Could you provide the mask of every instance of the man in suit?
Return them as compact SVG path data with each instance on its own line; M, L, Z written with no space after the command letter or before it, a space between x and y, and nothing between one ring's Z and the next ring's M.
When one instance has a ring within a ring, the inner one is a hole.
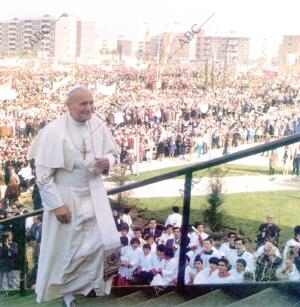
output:
M267 223L261 224L258 231L257 238L257 249L268 241L272 242L277 248L278 246L279 237L281 229L274 223L274 216L275 215L271 214L266 215Z
M151 234L149 235L153 235L155 239L156 244L157 243L159 239L162 234L162 232L161 230L157 228L157 223L156 219L152 218L150 218L149 221L148 228L145 228L143 233L143 237L145 240L145 236Z
M38 260L39 258L39 254L41 241L42 231L42 226L41 215L40 217L39 215L34 217L34 222L30 229L27 231L26 236L29 237L34 237L36 242L35 249L35 259Z
M180 248L181 236L181 229L178 227L174 227L173 231L174 235L174 239L171 239L167 240L166 244L165 244L167 248L172 248L174 251L175 257L179 257ZM187 240L187 247L189 244L190 239L188 237Z

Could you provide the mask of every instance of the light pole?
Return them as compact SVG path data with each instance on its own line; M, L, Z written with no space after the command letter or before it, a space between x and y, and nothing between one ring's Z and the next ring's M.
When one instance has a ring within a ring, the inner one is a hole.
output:
M156 95L158 91L159 72L160 70L160 56L161 40L164 29L173 24L176 25L180 24L176 21L174 21L169 23L168 23L162 28L160 32L158 45L157 58L157 67L156 84Z

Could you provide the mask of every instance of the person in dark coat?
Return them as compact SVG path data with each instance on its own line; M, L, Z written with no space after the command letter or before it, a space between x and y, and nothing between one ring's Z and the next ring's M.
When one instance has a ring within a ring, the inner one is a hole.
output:
M268 223L261 224L258 231L257 238L257 249L268 241L273 243L274 246L278 247L278 243L281 229L274 223L274 214L270 214L266 216L267 222Z
M158 242L158 240L161 236L162 235L162 231L157 227L157 223L156 219L152 218L150 219L149 220L149 227L144 229L144 231L142 236L145 240L146 235L150 235L154 236L155 240L155 242Z
M0 237L1 238L0 247L0 289L3 288L3 282L4 276L6 276L8 287L10 289L14 288L14 278L15 280L14 270L16 270L18 266L18 247L17 243L13 241L13 236L12 232L7 232Z

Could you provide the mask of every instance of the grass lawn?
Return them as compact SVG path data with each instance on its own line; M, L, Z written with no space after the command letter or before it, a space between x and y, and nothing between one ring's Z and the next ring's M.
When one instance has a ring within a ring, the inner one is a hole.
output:
M275 213L276 224L281 228L280 245L282 247L288 239L293 238L293 227L300 224L300 192L296 191L280 191L278 192L260 192L232 194L225 195L225 199L223 205L225 216L224 223L225 227L238 229L240 232L245 234L247 239L251 242L255 242L258 226L265 221L265 217L267 213ZM182 206L182 199L174 197L167 197L165 198L144 198L139 200L137 206L141 210L141 214L143 218L147 219L153 216L160 222L164 222L170 211L170 208L174 205ZM203 211L206 207L206 196L193 196L192 199L190 217L190 224L196 221L201 221Z
M260 166L243 165L235 164L224 164L224 170L227 171L226 176L233 176L256 175L268 175L269 169L268 167ZM126 175L126 181L135 181L149 178L158 175L168 172L177 170L181 166L175 166L173 167L163 168L145 172L139 174L139 176L133 175ZM202 177L204 174L207 178L208 174L207 170L201 170L194 173L194 177ZM275 171L275 174L282 174L282 169L278 167ZM180 177L176 177L173 179L181 179L185 177L181 176ZM109 180L111 179L106 179Z

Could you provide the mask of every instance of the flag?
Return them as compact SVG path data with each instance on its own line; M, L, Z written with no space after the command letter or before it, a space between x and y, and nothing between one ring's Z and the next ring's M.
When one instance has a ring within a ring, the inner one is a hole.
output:
M97 82L96 85L96 89L97 93L99 93L103 95L110 96L114 94L116 90L116 83L111 84L113 85L107 86Z
M70 76L67 76L67 77L57 82L54 82L53 85L51 92L51 93L55 92L60 88L64 86L69 84L72 79Z

